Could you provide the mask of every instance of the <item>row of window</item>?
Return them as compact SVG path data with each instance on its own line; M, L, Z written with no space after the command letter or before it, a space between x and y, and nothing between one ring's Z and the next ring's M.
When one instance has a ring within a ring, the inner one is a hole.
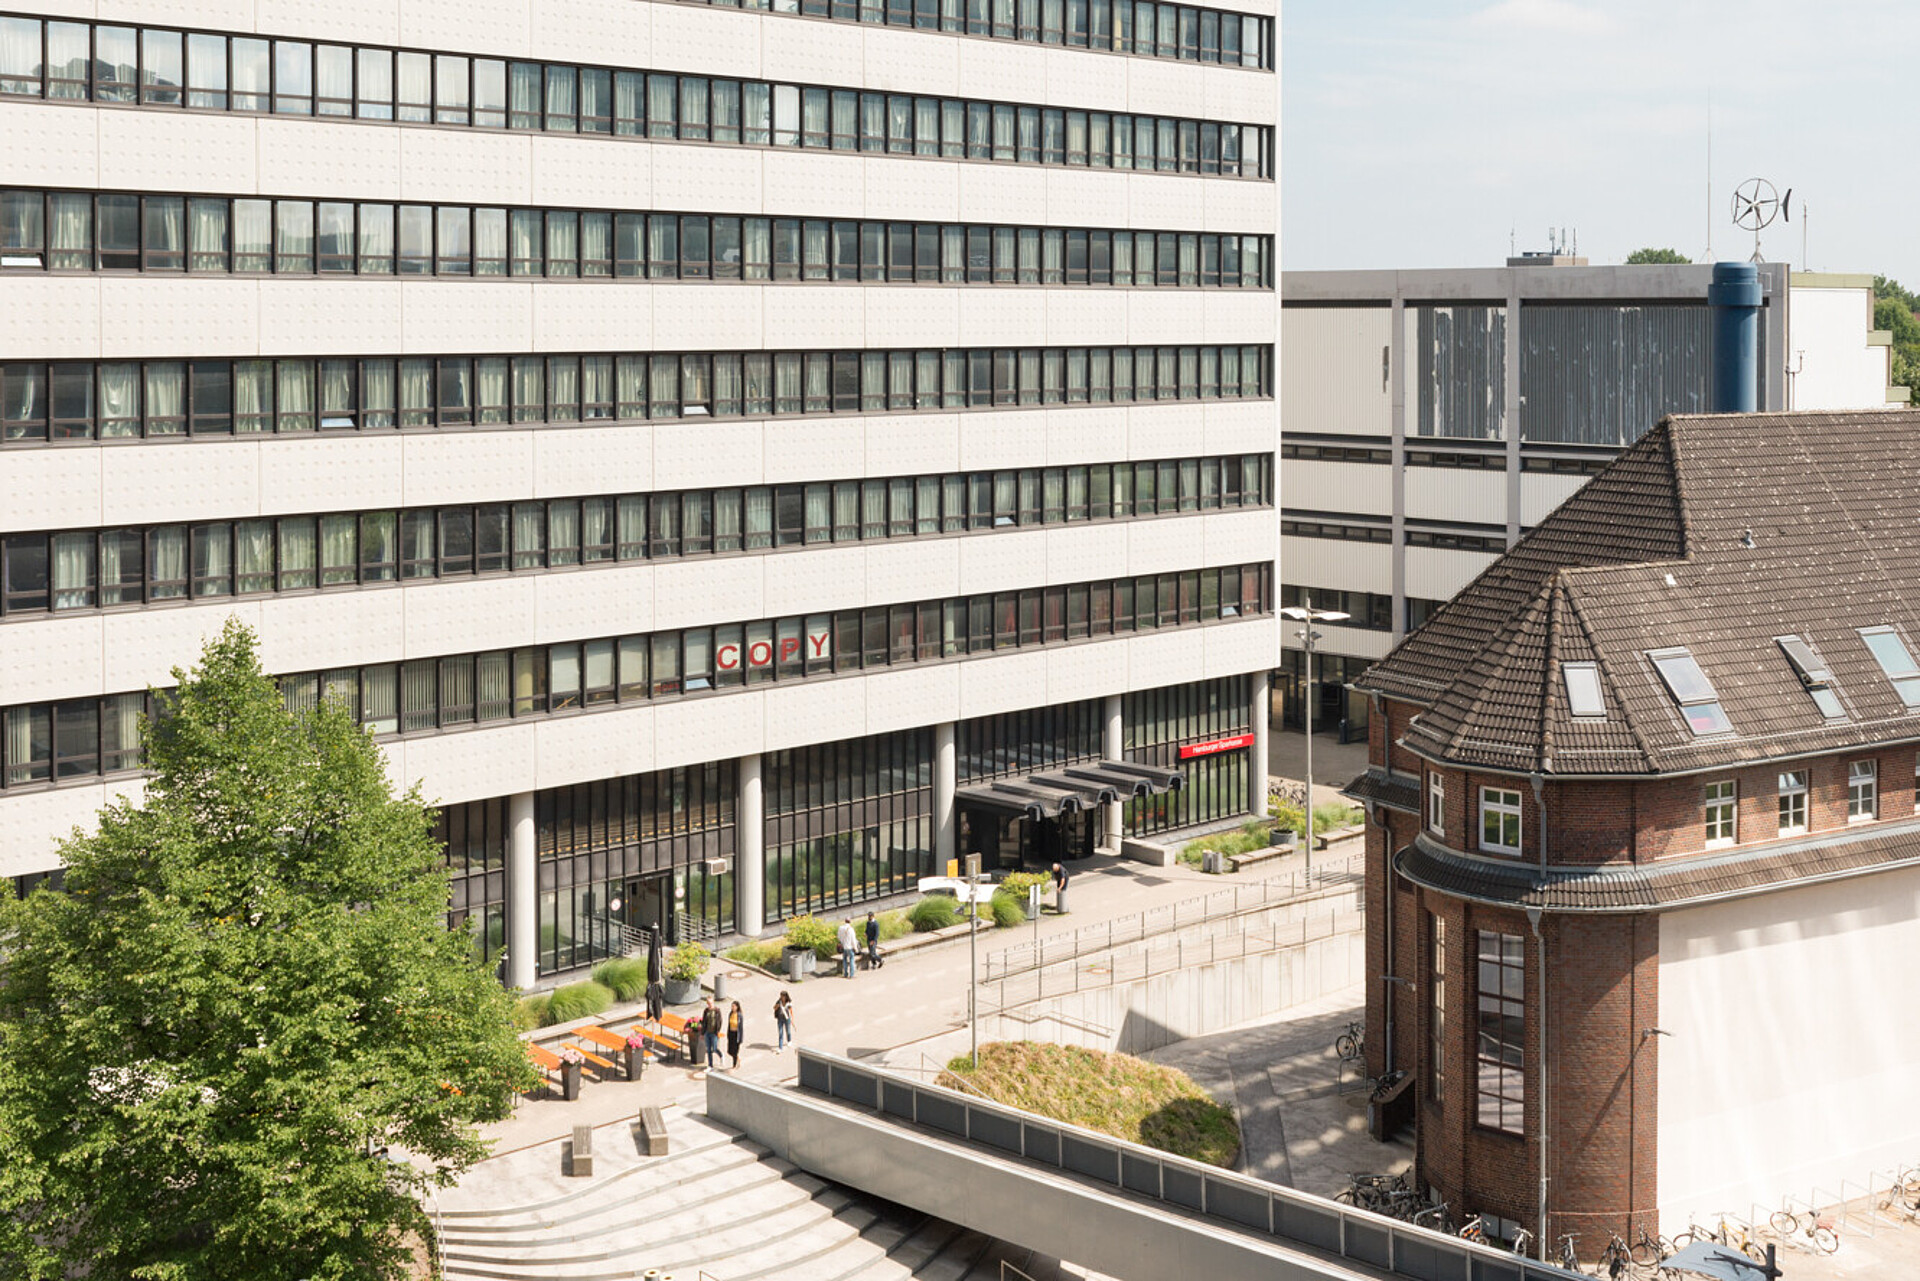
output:
M1288 520L1282 522L1282 535L1385 544L1393 542L1391 527L1382 525L1360 525L1308 520ZM1410 528L1404 532L1403 545L1469 551L1486 554L1504 553L1508 546L1504 535L1473 534L1454 531Z
M1147 0L690 0L695 3L920 29L1171 59L1272 69L1272 19Z
M478 206L10 189L0 192L0 268L174 273L718 280L1125 287L1272 288L1273 267L1268 236L1250 235L542 209Z
M1282 458L1382 465L1390 464L1392 456L1390 449L1359 446L1287 443L1282 445ZM1455 452L1428 450L1409 450L1406 455L1406 466L1448 469L1504 471L1507 465L1505 453ZM1520 467L1523 472L1590 476L1598 474L1611 464L1612 458L1581 458L1553 457L1523 454Z
M165 108L325 117L754 146L798 147L1008 163L1042 164L1270 178L1271 129L1261 126L723 78L414 52L280 39L0 17L0 94Z
M1516 855L1523 853L1522 799L1520 790L1481 786L1479 793L1479 850ZM1738 843L1738 781L1724 778L1703 784L1702 797L1704 849L1722 848ZM1803 836L1809 832L1809 769L1780 770L1777 781L1777 837ZM1847 789L1847 822L1869 822L1879 817L1878 760L1870 759L1848 762ZM1440 772L1430 771L1427 786L1427 828L1435 834L1445 836L1445 778ZM1914 812L1920 814L1920 765L1917 761Z
M672 418L912 412L1027 405L1131 403L1162 400L1270 397L1271 346L1205 346L682 353L591 355L0 363L0 442L219 436L237 433L412 429Z
M279 681L289 707L302 710L326 697L343 703L356 720L376 734L414 733L841 673L929 662L1271 613L1273 564L1269 561L1228 567L924 601L853 610L298 674ZM148 696L129 694L9 707L0 712L0 785L12 787L138 767L137 728Z
M10 533L0 539L0 615L8 616L498 573L892 539L1270 505L1271 456L1232 456L716 489L234 520L109 529Z

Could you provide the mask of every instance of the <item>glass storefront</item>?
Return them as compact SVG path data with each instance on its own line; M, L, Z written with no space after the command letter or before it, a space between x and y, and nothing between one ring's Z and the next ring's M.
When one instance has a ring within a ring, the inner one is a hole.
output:
M1182 758L1181 749L1252 733L1249 678L1238 676L1130 693L1123 708L1127 760L1183 772L1186 781L1181 789L1129 801L1124 811L1128 836L1148 836L1246 814L1250 807L1250 745Z
M796 915L831 910L911 890L919 877L930 873L933 857L932 778L932 732L924 729L769 753L764 760L767 819L765 911L769 924Z

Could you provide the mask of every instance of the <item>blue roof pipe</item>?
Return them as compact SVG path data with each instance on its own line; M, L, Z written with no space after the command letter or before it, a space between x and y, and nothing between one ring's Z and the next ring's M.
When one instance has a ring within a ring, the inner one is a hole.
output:
M1708 295L1712 328L1711 413L1749 413L1757 411L1758 353L1758 330L1762 291L1756 267L1752 263L1716 262Z

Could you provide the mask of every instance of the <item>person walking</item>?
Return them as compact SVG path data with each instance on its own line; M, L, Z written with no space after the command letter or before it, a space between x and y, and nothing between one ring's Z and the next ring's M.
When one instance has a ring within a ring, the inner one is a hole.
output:
M1056 893L1056 901L1055 906L1056 914L1066 914L1065 899L1069 878L1069 874L1061 863L1055 862L1052 866L1051 872Z
M708 1068L712 1070L718 1066L719 1050L719 1038L722 1026L722 1019L719 1009L710 995L706 1000L705 1008L701 1016L701 1028L705 1044L705 1050Z
M777 1041L776 1052L783 1051L789 1041L793 1040L793 1016L790 995L782 990L774 1003L773 1014L777 1031Z
M730 1066L737 1069L744 1040L744 1015L739 1001L735 1000L731 1004L726 1020L726 1029L727 1051L731 1061Z
M837 931L837 940L841 955L843 977L850 979L854 977L857 943L852 921L849 919L842 922Z
M870 969L879 969L883 964L878 948L880 937L880 930L875 913L870 911L865 921L865 935Z

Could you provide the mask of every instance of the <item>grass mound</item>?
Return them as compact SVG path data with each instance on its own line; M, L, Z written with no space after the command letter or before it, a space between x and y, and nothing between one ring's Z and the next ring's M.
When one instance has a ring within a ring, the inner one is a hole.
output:
M1238 1156L1241 1136L1231 1108L1216 1102L1184 1072L1129 1056L1051 1044L999 1042L980 1046L980 1067L974 1072L969 1055L952 1059L938 1082L955 1089L955 1079L999 1102L1219 1167L1230 1167Z

